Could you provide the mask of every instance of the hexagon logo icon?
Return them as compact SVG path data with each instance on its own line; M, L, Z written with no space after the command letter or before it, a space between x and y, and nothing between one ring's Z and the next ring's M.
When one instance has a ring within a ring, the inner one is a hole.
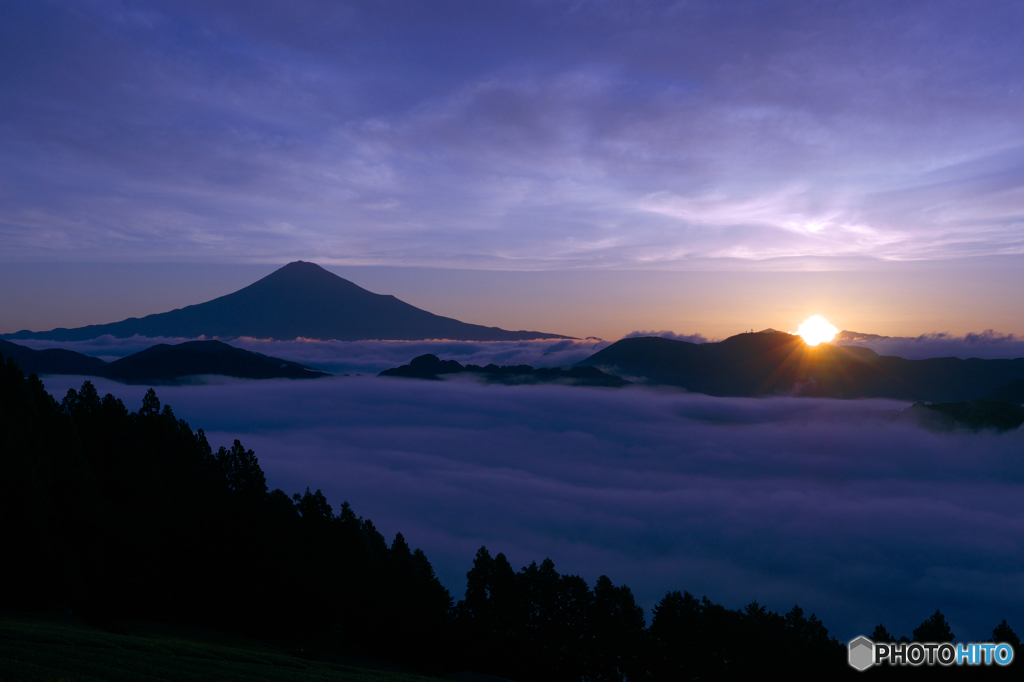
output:
M860 636L849 643L848 661L851 666L860 671L865 670L873 664L873 653L874 645L872 641L862 636Z

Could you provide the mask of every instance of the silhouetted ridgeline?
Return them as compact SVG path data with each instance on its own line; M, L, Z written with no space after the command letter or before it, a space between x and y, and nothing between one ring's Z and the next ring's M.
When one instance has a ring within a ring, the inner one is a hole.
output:
M1024 379L1019 379L994 390L985 397L989 400L1007 402L1017 404L1024 404Z
M70 374L102 377L129 384L173 384L185 377L200 375L219 375L250 379L266 379L275 378L306 379L330 376L297 363L234 347L216 340L200 340L174 344L158 344L110 363L72 351L57 349L35 350L0 339L0 353L12 358L27 372L39 374Z
M70 350L53 348L40 350L36 350L0 339L0 352L6 357L14 359L25 372L39 374L64 374L94 376L99 376L108 363L100 359Z
M951 430L955 428L963 428L973 430L992 429L998 431L1017 429L1024 423L1024 407L1012 403L990 400L977 400L951 403L942 403L928 404L921 402L916 403L907 410L921 425L937 430Z
M617 387L628 385L628 381L601 371L595 367L576 367L565 370L558 368L534 368L528 365L499 366L492 363L483 367L472 364L464 366L454 360L442 361L434 354L425 354L415 358L407 365L381 371L378 376L386 376L438 380L441 375L464 374L474 375L491 382L511 384L520 383L553 383L557 382L588 386Z
M288 644L308 656L335 651L376 657L439 673L470 669L516 680L612 680L747 679L764 674L765 661L785 650L788 674L846 675L845 650L817 619L795 607L783 617L755 604L736 612L677 591L667 594L654 611L649 628L629 589L601 576L592 588L579 576L558 574L550 560L515 571L503 555L480 549L467 576L466 598L456 604L436 578L427 557L397 534L390 546L369 520L358 517L345 503L336 514L320 491L289 496L280 490L269 491L255 454L239 443L213 451L202 431L194 432L150 391L134 414L112 395L100 397L89 381L57 403L34 375L26 378L12 361L0 362L0 537L4 551L0 609L69 608L95 623L113 625L121 618L179 622L237 631Z

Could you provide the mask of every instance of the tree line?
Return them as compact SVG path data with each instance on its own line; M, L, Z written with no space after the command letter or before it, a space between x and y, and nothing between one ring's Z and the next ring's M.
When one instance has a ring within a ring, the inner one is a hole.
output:
M359 518L346 501L336 512L320 490L292 494L269 489L255 453L238 442L213 450L202 429L194 431L150 390L135 413L110 394L101 397L89 381L56 401L35 375L25 376L14 362L0 360L0 538L5 549L0 609L67 609L95 624L114 628L119 619L142 619L191 624L247 634L285 645L301 655L341 652L391 661L431 675L468 670L515 680L603 681L744 679L764 673L766 663L784 652L788 671L847 674L846 650L816 617L795 606L783 616L755 603L736 611L684 592L669 592L653 610L649 626L629 587L601 576L592 587L581 576L559 574L549 559L515 570L504 555L480 548L467 575L465 595L457 603L436 577L427 556L398 533L389 544L369 519ZM1004 621L1002 635L1016 637Z

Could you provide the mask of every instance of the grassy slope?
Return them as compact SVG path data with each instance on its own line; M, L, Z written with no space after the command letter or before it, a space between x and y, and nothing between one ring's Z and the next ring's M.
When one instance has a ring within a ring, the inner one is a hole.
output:
M248 640L210 634L169 634L156 626L140 630L139 634L115 634L85 625L70 618L29 614L0 613L0 682L37 680L98 681L124 682L169 680L226 681L424 682L432 679L410 674L360 669L329 663L305 660Z

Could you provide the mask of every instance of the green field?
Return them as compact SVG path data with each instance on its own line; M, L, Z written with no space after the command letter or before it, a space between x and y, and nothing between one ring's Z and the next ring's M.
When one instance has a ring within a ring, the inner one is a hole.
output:
M100 681L117 682L191 680L216 682L232 681L413 682L426 682L437 679L397 672L379 671L299 658L288 653L247 639L193 630L177 630L157 625L132 624L132 634L116 634L89 626L69 616L0 613L0 682L18 682L31 680L79 682Z

